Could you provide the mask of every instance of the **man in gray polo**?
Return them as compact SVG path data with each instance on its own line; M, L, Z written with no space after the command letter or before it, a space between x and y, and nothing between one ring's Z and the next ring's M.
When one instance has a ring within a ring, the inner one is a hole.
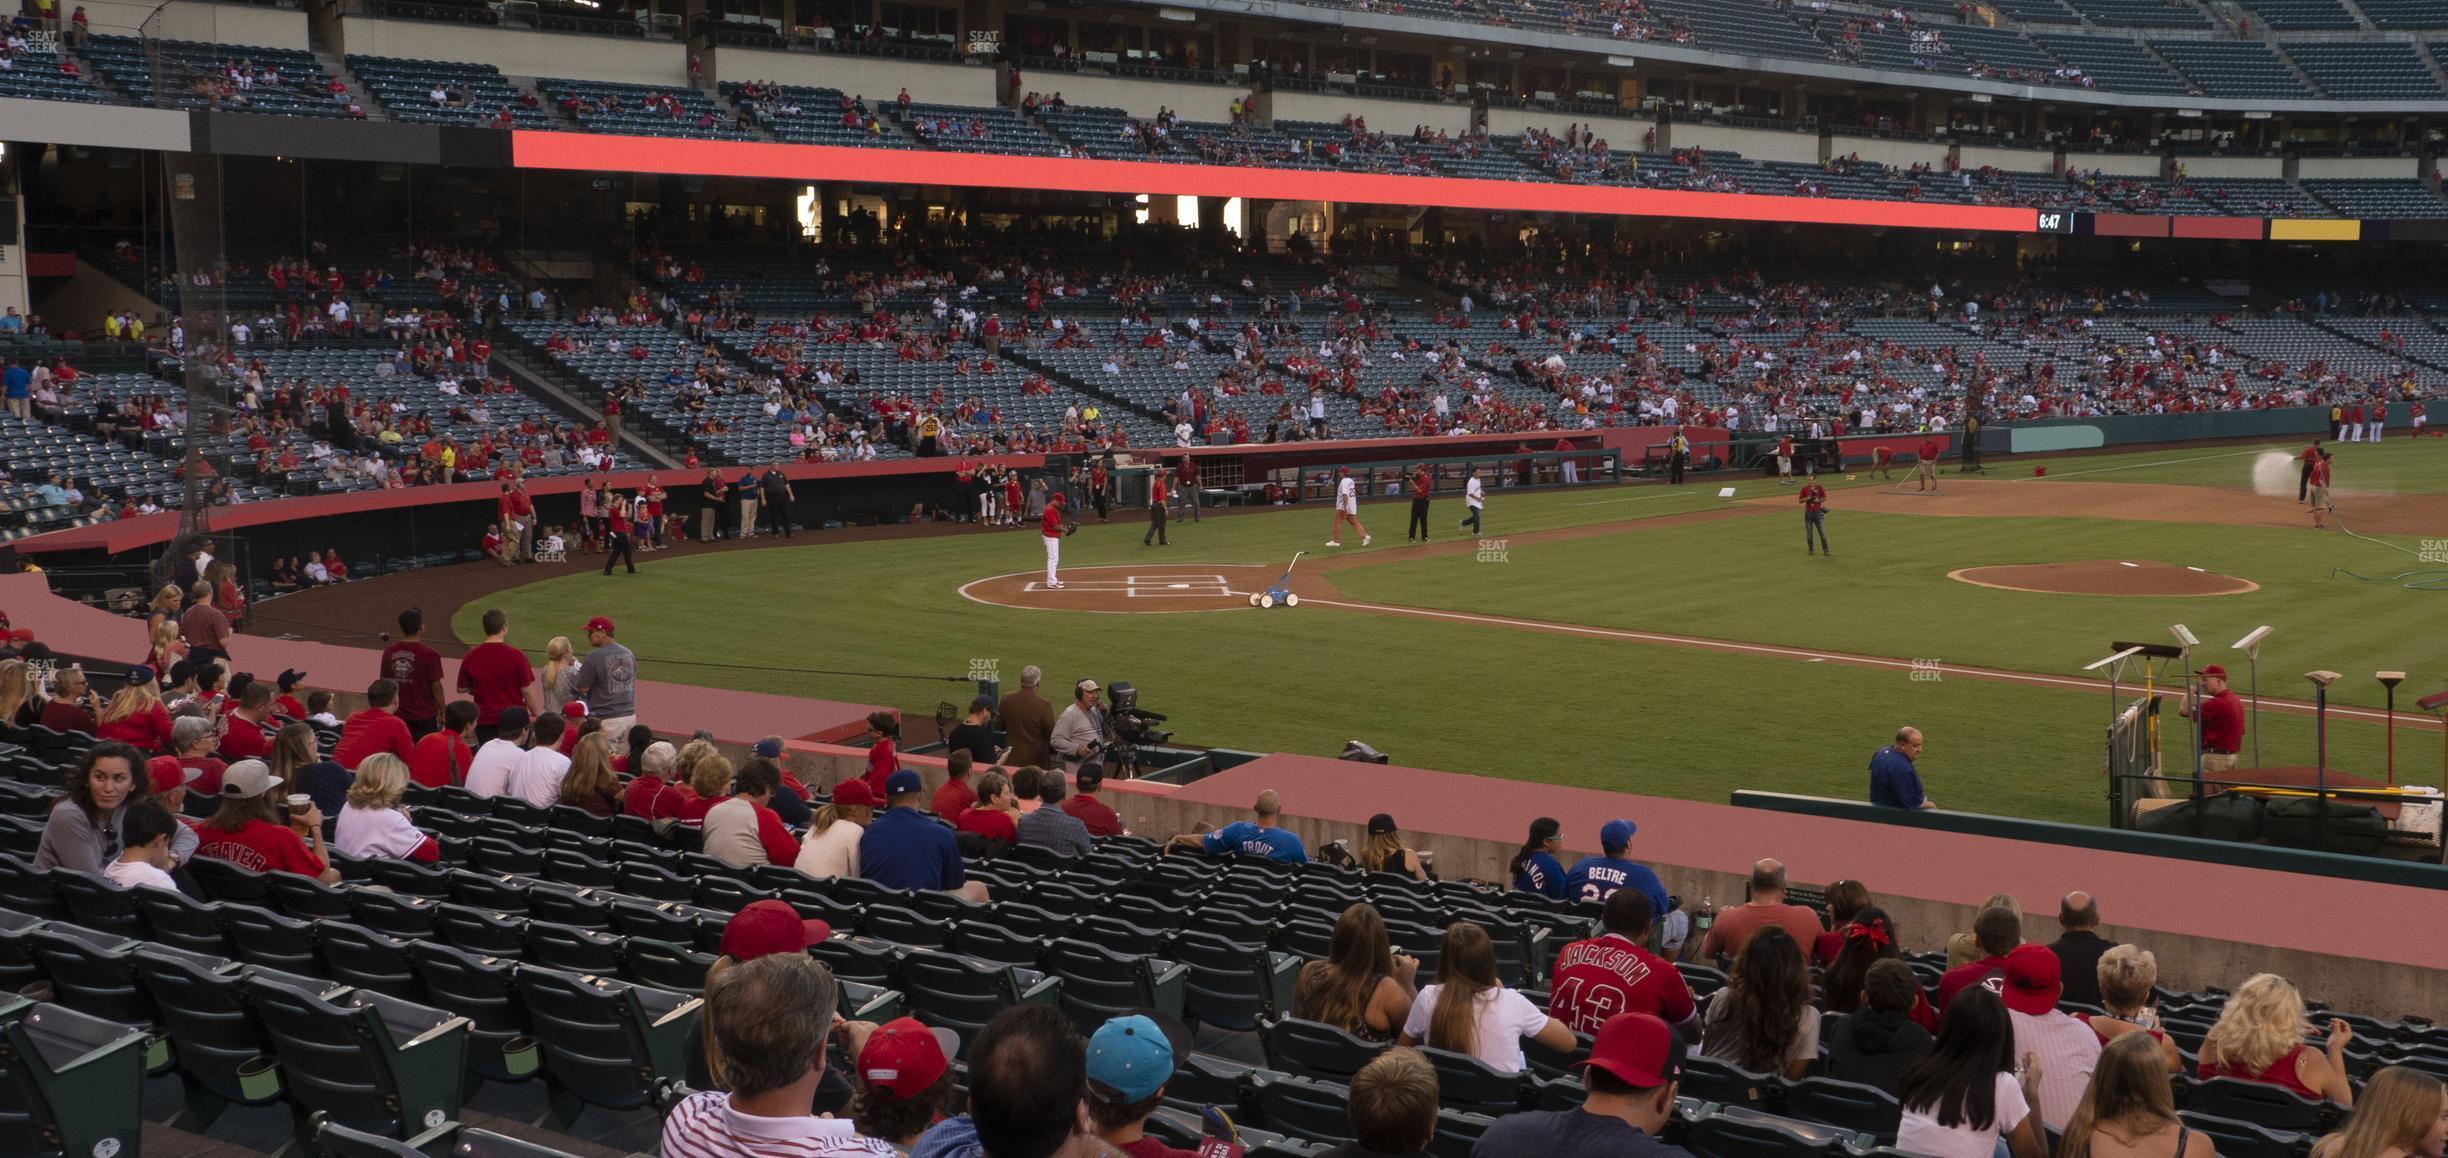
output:
M591 647L572 676L570 697L584 701L590 715L603 721L602 726L613 756L626 755L627 732L636 721L635 695L636 665L634 654L614 639L614 624L608 617L596 616L584 626Z

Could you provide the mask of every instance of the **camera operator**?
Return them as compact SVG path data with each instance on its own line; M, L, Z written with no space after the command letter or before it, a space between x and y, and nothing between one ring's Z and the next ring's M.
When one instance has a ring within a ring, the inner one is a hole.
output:
M1105 745L1105 714L1099 706L1100 687L1094 679L1082 679L1075 686L1075 702L1064 710L1054 724L1050 744L1066 773L1076 773L1083 762L1096 758Z

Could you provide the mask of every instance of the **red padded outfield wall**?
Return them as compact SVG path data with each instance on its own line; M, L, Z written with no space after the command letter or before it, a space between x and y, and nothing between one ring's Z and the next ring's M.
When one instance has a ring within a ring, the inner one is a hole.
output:
M2024 233L2037 232L2039 211L2029 208L1721 193L1465 178L1028 156L1001 156L947 151L641 137L517 129L512 134L513 165L522 168L946 186L1405 205L1486 210L1690 218Z

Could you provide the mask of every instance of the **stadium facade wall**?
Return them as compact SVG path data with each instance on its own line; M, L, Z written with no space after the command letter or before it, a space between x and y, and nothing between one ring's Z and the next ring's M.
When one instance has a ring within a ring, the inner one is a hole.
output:
M2189 177L2222 179L2241 178L2258 178L2279 179L2285 176L2285 160L2278 157L2184 157L2179 159ZM2395 176L2404 175L2401 170Z
M1517 138L1525 128L1536 128L1560 133L1564 126L1577 123L1587 125L1597 136L1607 141L1613 152L1629 152L1639 149L1645 134L1657 126L1654 118L1608 117L1585 116L1560 120L1557 112L1541 109L1491 108L1487 117L1487 130L1492 137Z
M7 126L6 139L13 141L38 141L64 145L172 152L188 151L194 144L192 120L185 111L41 100L0 98L0 125Z
M850 95L866 97L871 106L891 102L902 87L907 86L914 102L981 106L997 104L996 72L985 66L944 64L833 54L781 51L733 46L715 46L702 53L708 74L725 82L768 81L797 86L833 88Z
M2164 161L2156 154L2066 152L2063 158L2063 166L2067 169L2086 171L2100 171L2112 176L2155 177L2163 175Z
M2143 415L2116 415L2091 418L2038 420L1990 427L1985 433L1984 448L2011 453L2060 447L2066 431L2086 428L2099 431L2099 445L2112 446L2149 443L2307 435L2327 430L2326 407L2302 407L2267 410ZM2408 421L2402 406L2392 408L2392 422Z
M1916 164L1924 164L1943 173L1949 147L1939 143L1838 135L1831 136L1829 147L1831 157L1857 156L1864 161L1878 163L1892 168L1907 169Z
M1024 89L1047 94L1059 93L1069 106L1120 108L1134 117L1151 119L1166 108L1191 121L1228 122L1232 100L1249 94L1247 86L1127 79L1088 73L1024 73Z
M2026 173L2049 173L2057 170L2057 155L2053 150L1964 145L1959 148L1958 160L1962 169L1975 171L1984 168Z
M1259 96L1260 109L1268 122L1287 120L1339 123L1347 114L1365 118L1371 131L1404 136L1423 125L1459 136L1469 132L1471 111L1462 105L1374 99L1335 94L1279 91Z
M195 0L180 0L155 24L155 34L166 38L304 51L310 49L307 14L301 9L271 7L248 4L221 4ZM148 18L163 6L148 0L82 0L92 34L135 37Z
M1696 147L1737 152L1750 160L1795 162L1817 164L1822 160L1820 138L1818 133L1756 129L1696 123L1678 124L1673 127L1672 144L1678 148Z
M2426 170L2419 158L2407 156L2374 158L2303 158L2298 163L2298 177L2302 179L2400 179L2426 176Z
M671 86L685 82L687 51L681 43L502 28L474 29L457 24L348 16L339 23L344 52L401 59L446 61L490 65L512 77L546 77Z

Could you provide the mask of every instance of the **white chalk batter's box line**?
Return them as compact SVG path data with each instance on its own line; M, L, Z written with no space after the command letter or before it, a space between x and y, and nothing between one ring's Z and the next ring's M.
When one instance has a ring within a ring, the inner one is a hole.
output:
M1089 593L1118 593L1130 598L1210 598L1231 596L1227 578L1220 575L1146 575L1132 574L1116 579L1087 579L1067 581L1062 590ZM1041 581L1032 581L1022 589L1027 592L1050 591Z

